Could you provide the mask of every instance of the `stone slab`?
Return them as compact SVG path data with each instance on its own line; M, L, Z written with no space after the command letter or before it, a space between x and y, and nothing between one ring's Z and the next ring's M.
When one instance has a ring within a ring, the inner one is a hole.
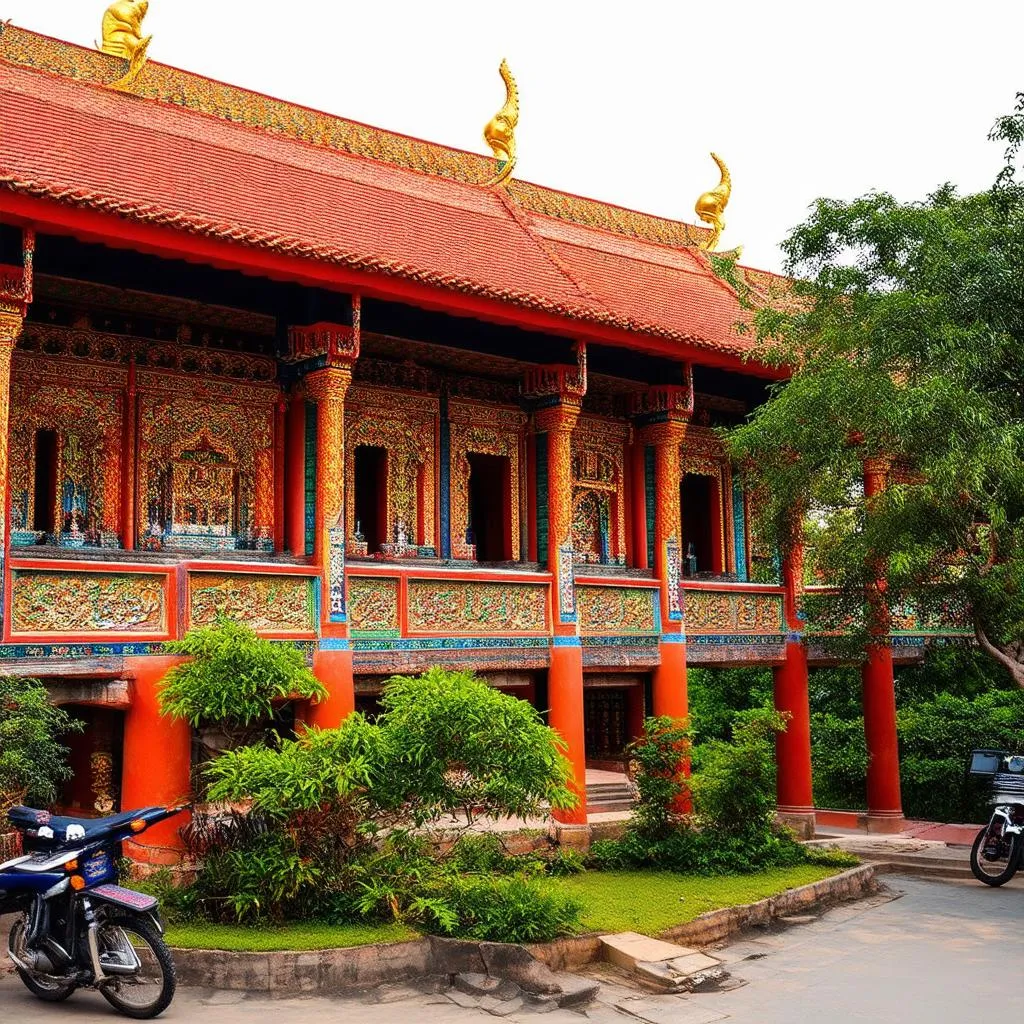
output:
M627 969L633 969L638 962L656 963L671 960L698 952L693 949L632 932L601 935L603 959Z

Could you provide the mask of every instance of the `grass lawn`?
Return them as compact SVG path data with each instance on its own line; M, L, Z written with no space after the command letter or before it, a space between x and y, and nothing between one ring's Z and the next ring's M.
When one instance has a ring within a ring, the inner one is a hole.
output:
M583 932L635 931L654 936L672 926L684 923L707 911L752 902L837 874L842 868L813 865L802 865L749 875L704 878L663 872L624 871L618 872L590 871L580 875L553 880L549 883L583 902ZM169 924L166 939L172 947L243 951L310 950L404 941L419 938L420 932L399 923L331 925L312 923L256 928L205 923Z
M775 869L756 874L713 877L687 876L668 872L612 871L592 871L566 878L553 880L563 891L576 897L584 904L583 927L588 932L634 931L654 936L670 927L687 922L708 911L735 905L747 904L839 873L843 868L815 865L800 865L793 867Z
M236 951L308 950L342 947L352 947L380 943L399 942L419 938L420 934L412 929L397 923L380 924L376 923L336 925L327 925L314 923L258 928L207 923L168 924L166 938L170 946L180 948L214 949Z

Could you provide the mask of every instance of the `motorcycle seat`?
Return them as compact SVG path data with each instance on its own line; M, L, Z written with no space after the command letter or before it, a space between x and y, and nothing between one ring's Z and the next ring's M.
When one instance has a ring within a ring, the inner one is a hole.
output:
M161 809L157 807L137 809L106 817L90 818L80 818L50 815L48 812L24 806L16 806L8 812L8 818L13 825L20 830L37 830L45 825L54 832L54 841L63 842L68 826L76 825L81 827L84 831L86 839L127 826L131 821L148 812Z

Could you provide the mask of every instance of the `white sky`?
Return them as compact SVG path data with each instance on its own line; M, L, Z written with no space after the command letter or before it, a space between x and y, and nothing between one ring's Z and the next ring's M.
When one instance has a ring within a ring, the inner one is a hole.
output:
M1018 0L976 0L972 4L915 0L785 0L607 4L528 0L519 3L295 0L151 0L145 28L154 35L150 58L361 121L454 146L487 153L480 131L504 99L497 64L506 55L522 94L517 177L627 206L692 222L696 196L718 182L708 150L722 154L735 179L722 246L744 245L744 263L778 270L778 243L820 194L848 199L874 187L892 191L901 199L919 198L946 179L969 191L987 187L1000 166L1000 151L984 138L996 114L1010 111L1016 90L1024 90L1024 4ZM106 0L0 0L0 19L84 45L96 41Z

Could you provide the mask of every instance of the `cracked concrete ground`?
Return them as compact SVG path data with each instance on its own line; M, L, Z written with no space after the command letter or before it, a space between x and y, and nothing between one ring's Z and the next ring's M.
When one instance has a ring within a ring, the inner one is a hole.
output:
M520 1024L710 1024L719 1020L739 1024L780 1024L823 1017L833 1024L871 1021L897 1024L960 1024L989 1014L1006 1021L1024 1018L1024 989L1018 982L1024 955L1024 876L997 891L973 882L889 877L890 894L836 907L815 920L776 931L748 934L714 952L725 961L733 978L718 991L662 996L633 988L616 969L597 965L588 973L602 981L601 997L583 1013L556 1009L542 1015L514 1011L503 1019ZM348 1024L483 1024L496 1018L478 1007L458 1005L442 992L425 992L411 986L390 986L362 996L331 999L258 999L235 993L182 989L163 1020L212 1024L237 1024L265 1017L275 1024L306 1024L322 1019L343 1019ZM38 1003L11 975L0 978L0 1019L26 1024L66 1021L94 1024L118 1019L97 994L79 993L60 1007Z

